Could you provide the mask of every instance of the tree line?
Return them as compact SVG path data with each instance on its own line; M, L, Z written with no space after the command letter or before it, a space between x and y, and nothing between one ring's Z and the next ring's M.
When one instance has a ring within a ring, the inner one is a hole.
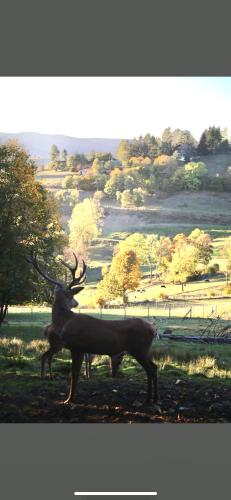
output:
M231 167L223 174L211 175L206 162L206 156L224 153L229 154L231 151L226 130L222 131L219 127L209 127L202 134L198 143L189 131L177 129L173 131L169 128L165 129L160 140L149 134L130 140L121 140L116 153L116 159L109 153L98 153L92 152L88 155L68 155L67 151L59 152L57 146L52 145L49 167L62 170L68 170L73 172L73 176L67 176L63 182L63 189L74 189L100 191L105 197L117 200L123 208L143 206L146 196L159 192L174 193L181 191L196 191L203 190L220 191L231 191Z

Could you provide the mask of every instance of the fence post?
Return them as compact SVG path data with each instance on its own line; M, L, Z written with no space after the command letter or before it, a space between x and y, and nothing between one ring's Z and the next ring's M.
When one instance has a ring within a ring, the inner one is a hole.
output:
M150 316L149 313L149 302L147 307L148 311L148 321Z
M171 303L169 306L169 320L171 316Z

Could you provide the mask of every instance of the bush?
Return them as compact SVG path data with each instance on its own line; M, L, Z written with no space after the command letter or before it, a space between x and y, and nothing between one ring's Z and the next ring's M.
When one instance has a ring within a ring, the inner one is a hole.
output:
M216 274L219 270L219 265L218 263L214 263L213 265L208 266L207 270L209 274Z
M62 182L62 188L67 190L70 189L77 188L79 183L79 180L77 176L73 175L66 176L65 177Z

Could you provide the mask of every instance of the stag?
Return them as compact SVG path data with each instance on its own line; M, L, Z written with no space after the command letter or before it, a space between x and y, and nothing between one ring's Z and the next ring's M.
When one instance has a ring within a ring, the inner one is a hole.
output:
M78 294L84 287L78 286L84 282L86 275L86 266L83 262L83 269L79 277L75 279L75 274L78 263L75 255L75 268L71 268L72 276L72 282L66 287L60 282L49 277L46 272L42 270L38 264L35 254L29 260L34 266L37 271L48 281L56 285L54 300L52 308L52 324L59 336L61 346L70 350L72 359L71 380L68 397L64 403L67 404L74 401L75 392L84 356L84 353L102 355L117 356L124 351L133 356L144 369L147 376L147 402L150 402L152 398L156 403L158 399L157 376L157 365L152 362L151 346L156 334L155 328L147 322L139 318L135 318L120 320L107 320L97 319L88 315L75 313L70 310L78 305L77 301L74 299L74 295Z
M86 276L86 265L84 262L82 272L77 279L75 275L78 267L78 261L76 256L74 253L75 263L73 267L61 259L61 263L67 268L68 268L72 275L72 281L67 285L59 281L49 277L45 271L41 269L41 267L38 263L36 256L33 252L30 257L27 257L27 261L32 264L37 271L49 282L55 285L55 290L52 311L52 323L48 325L44 328L44 335L46 336L49 343L49 349L42 355L41 362L41 377L43 380L45 373L45 363L48 363L50 377L52 380L52 362L53 356L63 349L63 344L60 335L63 326L71 317L72 313L71 309L77 306L78 303L73 296L81 291L85 287L79 287L80 284L84 283ZM123 352L118 355L111 357L110 362L112 377L116 377L118 369L123 357ZM86 353L85 356L86 376L89 378L91 374L91 365L93 357L92 355Z

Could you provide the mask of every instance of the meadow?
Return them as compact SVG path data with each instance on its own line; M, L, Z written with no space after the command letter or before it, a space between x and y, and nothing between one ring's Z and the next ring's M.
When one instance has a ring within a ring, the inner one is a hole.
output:
M55 380L40 380L40 363L41 355L46 349L48 345L42 334L43 328L50 320L50 309L37 307L29 308L10 308L8 323L2 327L0 343L0 391L1 421L28 422L165 422L219 422L230 421L230 413L231 345L214 345L194 344L166 339L156 340L153 345L153 358L158 363L160 394L160 406L152 407L143 404L145 393L145 376L141 367L129 356L125 356L116 379L111 379L107 356L97 356L93 362L93 371L91 379L87 380L83 369L78 387L77 404L67 408L59 404L66 394L70 373L70 359L69 352L64 350L56 355L53 365ZM161 333L167 328L178 334L197 335L207 327L208 319L195 317L185 320L180 316L172 315L170 319L163 308L160 316L155 316L155 323ZM103 317L109 319L124 318L124 310L103 310ZM126 310L127 315L141 316L147 319L147 307ZM95 309L82 311L99 317L101 313ZM225 325L229 320L222 320ZM148 319L153 322L153 316Z

